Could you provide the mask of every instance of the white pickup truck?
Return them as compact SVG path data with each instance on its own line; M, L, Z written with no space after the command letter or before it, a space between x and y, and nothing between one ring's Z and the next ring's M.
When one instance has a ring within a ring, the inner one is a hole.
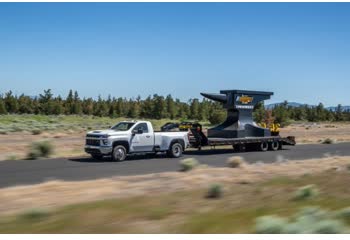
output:
M188 132L154 132L152 124L148 121L123 121L106 130L98 130L87 132L86 139L85 152L89 153L94 159L101 159L105 156L112 156L112 159L116 161L123 161L129 154L142 153L149 153L166 152L171 157L179 158L183 152L189 145Z

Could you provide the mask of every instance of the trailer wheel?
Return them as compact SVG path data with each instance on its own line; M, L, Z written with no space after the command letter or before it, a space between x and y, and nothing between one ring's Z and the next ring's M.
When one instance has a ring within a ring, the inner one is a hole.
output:
M266 142L261 142L258 147L259 147L259 150L264 152L268 150L268 143Z
M121 145L118 145L113 148L112 156L112 160L115 161L121 161L125 160L125 159L127 155L127 151L125 147Z
M278 141L274 141L270 143L269 146L270 150L275 151L279 150L280 146L280 142Z
M183 148L181 144L176 142L172 144L169 149L167 153L168 153L169 156L174 158L178 158L182 156Z

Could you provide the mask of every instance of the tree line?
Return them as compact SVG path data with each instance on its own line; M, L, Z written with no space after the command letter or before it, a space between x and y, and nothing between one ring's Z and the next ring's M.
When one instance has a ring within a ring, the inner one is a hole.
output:
M0 95L0 114L17 114L70 115L89 115L111 117L141 118L158 119L166 118L173 119L188 119L202 121L210 121L213 125L222 122L226 117L226 110L222 108L220 103L211 101L204 98L200 101L198 98L190 99L186 102L175 99L170 95L162 96L155 94L144 99L140 97L132 98L113 97L109 96L105 99L100 96L96 99L90 98L80 98L77 91L70 90L66 97L56 96L52 93L51 89L46 89L43 93L36 97L27 96L23 94L19 95L15 95L10 91ZM297 107L289 106L287 100L284 103L276 105L273 109L266 109L262 103L257 105L254 112L254 118L256 122L273 122L285 125L292 121L308 121L312 122L325 121L350 121L350 111L342 111L342 106L338 105L337 109L333 111L326 109L322 103L316 106L311 106L305 105Z
M32 97L22 94L18 96L9 91L4 94L0 95L0 114L32 114L55 115L65 114L66 115L91 115L103 117L112 117L141 118L160 119L164 118L175 119L190 119L202 121L212 120L218 117L222 119L225 117L225 112L219 103L206 100L191 99L187 102L183 102L178 99L174 99L170 94L165 97L155 94L144 99L140 97L134 98L110 97L104 99L99 95L97 99L89 98L80 98L77 91L70 90L67 97L54 96L51 89L46 89L43 93L36 97Z
M271 109L265 109L264 104L258 104L254 112L254 117L256 122L277 123L281 124L283 126L288 125L292 121L322 122L323 121L350 121L350 110L344 111L342 105L338 104L335 110L331 110L324 107L323 103L319 103L317 106L303 105L297 107L288 105L288 101L284 101L284 102L275 106Z

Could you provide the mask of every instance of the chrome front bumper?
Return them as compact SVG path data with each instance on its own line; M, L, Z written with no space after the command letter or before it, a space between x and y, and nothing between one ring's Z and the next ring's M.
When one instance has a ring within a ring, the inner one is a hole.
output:
M91 154L98 154L107 155L112 153L112 147L110 146L97 146L85 145L85 152Z

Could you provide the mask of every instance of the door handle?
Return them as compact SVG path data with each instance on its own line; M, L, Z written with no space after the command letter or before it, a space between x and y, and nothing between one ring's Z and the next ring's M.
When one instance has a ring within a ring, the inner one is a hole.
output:
M148 136L147 134L146 138L150 138L149 134Z

